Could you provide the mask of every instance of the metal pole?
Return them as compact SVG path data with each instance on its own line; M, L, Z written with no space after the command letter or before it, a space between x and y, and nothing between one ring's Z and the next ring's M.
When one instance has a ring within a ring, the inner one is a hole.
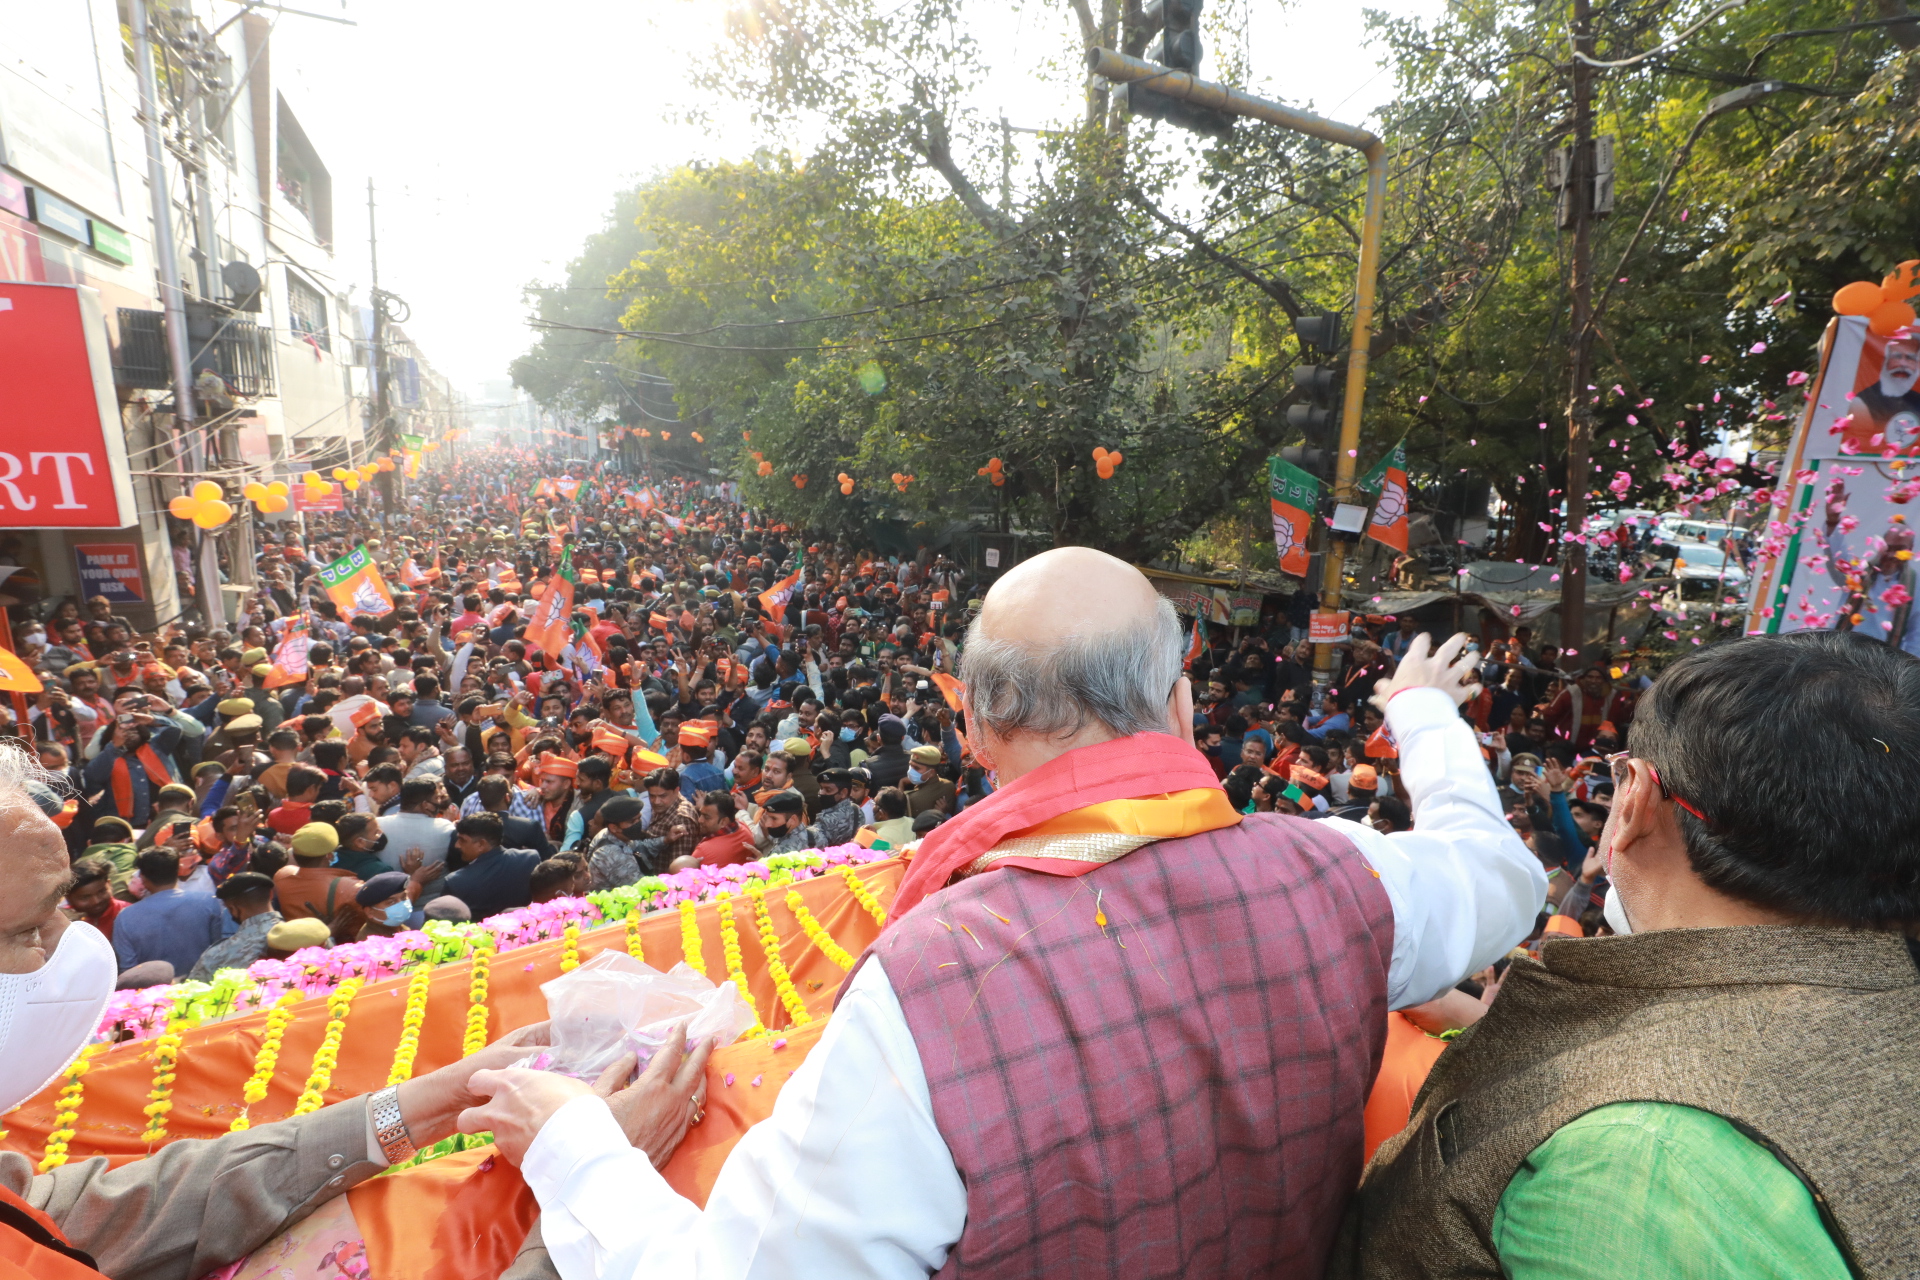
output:
M189 358L187 325L175 247L172 214L159 118L158 97L146 0L131 0L132 33L139 92L139 110L146 146L156 274L163 309L174 395L174 427L178 453L184 462L183 491L190 487L191 477L204 472L204 451L194 428L196 413ZM225 625L219 588L217 550L204 531L195 531L199 542L199 600L203 617L211 630Z
M1118 82L1139 82L1161 94L1234 115L1251 118L1361 151L1367 162L1367 181L1356 286L1355 307L1333 491L1337 501L1351 501L1373 326L1385 199L1387 158L1384 143L1368 131L1329 120L1251 94L1109 50L1092 49L1087 56L1092 73ZM1338 610L1342 604L1345 546L1335 539L1326 549L1320 608ZM1315 672L1323 679L1331 674L1334 645L1316 646Z
M1572 152L1565 195L1571 220L1570 252L1571 348L1569 355L1568 446L1564 501L1562 581L1559 609L1560 647L1585 648L1586 548L1574 535L1582 533L1587 513L1587 496L1592 480L1590 456L1593 414L1587 385L1592 382L1592 258L1593 184L1592 95L1595 70L1576 56L1570 67L1573 116ZM1572 34L1576 53L1592 54L1591 20L1588 0L1572 0Z

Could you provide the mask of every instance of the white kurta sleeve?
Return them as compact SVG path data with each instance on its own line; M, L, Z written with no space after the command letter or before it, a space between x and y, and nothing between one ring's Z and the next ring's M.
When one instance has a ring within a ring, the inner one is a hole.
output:
M1395 931L1388 983L1389 1006L1396 1009L1423 1003L1497 959L1529 934L1548 892L1545 870L1509 825L1471 730L1447 695L1435 689L1409 689L1392 698L1386 716L1400 755L1401 775L1413 814L1413 830L1388 835L1356 821L1324 819L1353 841L1378 875L1392 906Z
M726 1160L704 1211L673 1192L642 1153L629 1146L604 1102L582 1097L558 1111L531 1145L521 1171L542 1207L542 1238L564 1280L669 1276L685 1280L826 1276L921 1280L941 1266L965 1223L966 1191L935 1121L921 1061L895 994L877 958L867 960L816 1046L783 1089L769 1118L750 1129Z

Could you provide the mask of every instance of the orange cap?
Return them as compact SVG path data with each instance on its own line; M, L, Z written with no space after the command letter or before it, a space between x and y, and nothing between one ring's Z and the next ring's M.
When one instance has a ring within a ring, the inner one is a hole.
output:
M540 757L536 773L567 777L571 778L577 775L578 767L576 762L551 752L543 752Z

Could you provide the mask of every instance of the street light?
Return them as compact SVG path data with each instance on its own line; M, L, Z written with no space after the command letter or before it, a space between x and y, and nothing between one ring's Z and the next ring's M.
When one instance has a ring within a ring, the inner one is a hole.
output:
M1096 75L1231 116L1244 116L1361 151L1367 161L1367 179L1356 286L1355 309L1348 357L1339 443L1335 458L1334 496L1338 503L1352 504L1362 408L1372 335L1387 173L1387 153L1383 142L1368 131L1334 122L1266 99L1106 49L1094 48L1087 51L1088 68ZM1319 607L1338 610L1342 602L1345 549L1336 539L1327 549ZM1318 645L1314 667L1321 678L1331 677L1333 645Z

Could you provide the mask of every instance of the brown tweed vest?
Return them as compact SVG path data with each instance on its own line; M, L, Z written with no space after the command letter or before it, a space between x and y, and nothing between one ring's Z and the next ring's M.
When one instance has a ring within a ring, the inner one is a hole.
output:
M937 1123L967 1187L967 1222L942 1277L1319 1277L1362 1163L1362 1111L1383 1050L1393 914L1385 892L1353 846L1327 826L1261 814L1229 829L1149 844L1076 879L1002 867L933 894L875 943L919 1048Z
M1920 974L1899 935L1816 928L1754 927L1671 931L1592 940L1547 939L1542 962L1516 961L1488 1015L1441 1057L1421 1093L1410 1126L1378 1150L1349 1213L1331 1277L1500 1277L1503 1272L1489 1241L1497 1204L1523 1159L1564 1124L1600 1106L1623 1101L1673 1102L1721 1115L1771 1150L1811 1189L1836 1240L1864 1277L1920 1275L1920 1096Z

